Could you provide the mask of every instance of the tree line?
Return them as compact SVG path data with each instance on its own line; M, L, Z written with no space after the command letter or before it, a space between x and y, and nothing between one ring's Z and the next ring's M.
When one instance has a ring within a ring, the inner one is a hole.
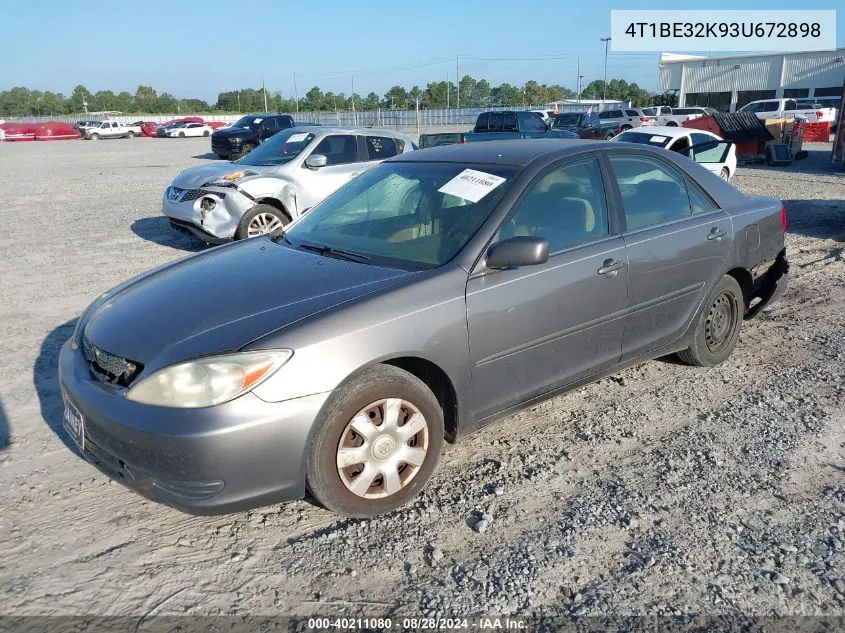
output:
M105 90L92 92L79 84L68 97L60 93L16 87L0 92L0 116L12 117L47 116L103 111L119 111L125 114L196 114L220 112L258 112L266 110L282 112L311 111L339 111L389 109L439 108L454 107L477 107L538 105L577 97L576 92L564 86L541 84L531 79L521 86L504 83L493 86L486 80L465 75L458 84L445 81L429 82L424 88L416 85L408 89L396 84L381 96L372 91L367 95L324 92L316 85L298 98L284 98L281 93L252 88L219 93L216 103L212 104L200 99L180 99L166 92L160 94L150 86L139 85L135 93ZM632 83L619 79L611 79L606 86L600 79L586 85L581 92L581 98L630 101L637 106L649 105L660 98Z

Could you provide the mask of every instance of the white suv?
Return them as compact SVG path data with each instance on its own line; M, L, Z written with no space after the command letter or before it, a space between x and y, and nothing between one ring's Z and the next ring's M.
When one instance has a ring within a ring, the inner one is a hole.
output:
M654 125L656 118L647 114L640 108L629 107L622 109L610 109L599 113L599 119L604 122L608 123L613 122L620 126L622 131L646 125Z

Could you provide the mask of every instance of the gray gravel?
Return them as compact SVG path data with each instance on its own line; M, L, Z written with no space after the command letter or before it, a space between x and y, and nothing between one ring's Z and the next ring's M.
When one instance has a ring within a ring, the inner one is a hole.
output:
M60 434L61 404L55 369L58 348L71 333L74 319L92 298L130 276L203 247L172 233L159 213L161 192L179 169L206 161L207 141L139 139L103 142L0 144L0 190L7 192L0 213L0 320L6 329L0 343L0 437L11 440L0 456L0 612L19 614L201 614L486 615L490 614L641 615L737 614L845 615L845 264L845 178L828 167L829 144L810 144L811 158L785 169L741 168L733 183L743 190L786 199L793 278L783 300L746 325L730 361L712 370L689 368L669 359L647 363L522 412L446 448L437 474L418 500L392 515L369 520L341 520L303 501L224 517L190 517L147 501L108 480L68 451Z

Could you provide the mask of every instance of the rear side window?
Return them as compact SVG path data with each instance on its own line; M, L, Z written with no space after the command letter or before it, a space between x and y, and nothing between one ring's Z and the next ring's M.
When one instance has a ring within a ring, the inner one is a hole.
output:
M711 212L718 207L693 184L686 179L686 183L693 215Z
M369 160L382 160L394 156L399 153L394 139L386 137L376 136L366 136L366 143L367 151Z
M610 154L609 158L622 196L627 231L632 231L692 215L690 201L683 176L679 172L662 161L650 157L627 154Z
M503 131L517 131L517 122L515 114L510 112L504 114L503 121Z
M599 113L598 117L603 120L606 119L610 118L610 111L604 111Z
M628 116L632 117L636 117L640 116L638 112L637 111L632 109L629 109L625 111Z
M622 111L620 110L614 110L612 111L611 112L611 118L620 118L624 116Z
M476 130L481 131L485 131L489 129L489 113L482 113L478 118L476 124Z

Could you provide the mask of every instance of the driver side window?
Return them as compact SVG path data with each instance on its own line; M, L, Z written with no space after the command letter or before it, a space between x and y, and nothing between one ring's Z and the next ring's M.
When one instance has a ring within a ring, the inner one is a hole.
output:
M327 160L326 166L330 166L353 163L358 161L357 137L353 135L331 135L323 139L317 146L312 153L325 155Z
M548 241L550 253L608 235L608 218L603 181L598 163L595 157L568 163L552 169L535 182L510 219L506 221L499 234L499 239L523 236L541 237Z

